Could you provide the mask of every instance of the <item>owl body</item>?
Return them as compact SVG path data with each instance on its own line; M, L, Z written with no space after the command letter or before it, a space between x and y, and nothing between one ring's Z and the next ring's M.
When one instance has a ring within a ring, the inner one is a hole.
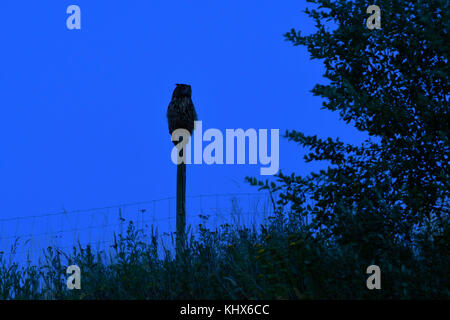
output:
M169 130L170 135L177 129L184 129L188 130L191 135L194 129L194 123L197 119L197 115L191 97L192 92L190 85L182 84L177 84L172 96L172 99L168 107L167 111L167 115Z

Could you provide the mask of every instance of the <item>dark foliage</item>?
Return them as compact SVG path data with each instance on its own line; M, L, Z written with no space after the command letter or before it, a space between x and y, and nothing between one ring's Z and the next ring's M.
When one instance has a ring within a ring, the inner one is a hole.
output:
M324 98L323 107L339 113L340 118L371 136L361 146L351 145L336 139L323 139L296 131L286 132L287 138L310 150L304 158L306 162L326 160L330 164L328 169L303 177L279 173L277 185L259 184L264 188L276 192L281 192L280 209L289 207L292 214L312 218L311 231L319 242L335 245L355 257L345 262L351 269L352 263L375 264L380 265L385 281L383 297L449 297L449 203L449 69L448 60L450 48L449 36L450 6L446 0L416 1L390 0L375 2L381 9L382 29L369 30L365 24L366 8L373 3L366 1L339 1L317 0L315 9L306 11L316 22L316 32L306 36L294 30L286 34L286 39L296 45L306 46L312 58L322 60L326 68L325 76L330 82L326 85L316 85L312 91L316 95ZM350 269L340 276L351 277Z

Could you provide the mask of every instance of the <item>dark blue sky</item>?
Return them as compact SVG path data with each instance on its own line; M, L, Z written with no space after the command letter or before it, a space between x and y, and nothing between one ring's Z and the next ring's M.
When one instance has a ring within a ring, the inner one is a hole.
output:
M175 196L176 167L170 160L171 145L165 115L175 83L190 83L193 89L193 100L204 128L244 128L278 128L282 134L287 129L295 129L324 137L339 137L348 142L359 142L363 135L338 119L337 115L321 109L321 99L309 93L314 84L327 82L322 78L323 68L319 61L311 61L305 48L292 46L281 36L293 27L308 33L313 32L313 22L302 12L307 1L246 1L176 0L90 1L82 0L60 1L49 0L33 1L2 0L0 4L0 26L2 43L0 77L0 151L0 177L1 217L11 217L36 214L103 206ZM188 166L188 195L257 191L244 182L245 175L259 177L259 165ZM286 172L306 173L318 166L302 162L302 149L282 139L280 145L280 167ZM66 27L66 9L71 3L81 6L82 31L69 31Z

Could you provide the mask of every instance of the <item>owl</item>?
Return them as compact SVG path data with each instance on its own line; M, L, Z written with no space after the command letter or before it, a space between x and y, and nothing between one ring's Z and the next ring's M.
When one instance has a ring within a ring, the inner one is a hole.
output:
M191 99L192 90L190 85L184 84L176 84L176 88L174 89L170 103L167 110L167 115L169 131L170 135L177 129L184 129L188 130L191 135L194 129L194 123L197 119L197 115L193 103Z

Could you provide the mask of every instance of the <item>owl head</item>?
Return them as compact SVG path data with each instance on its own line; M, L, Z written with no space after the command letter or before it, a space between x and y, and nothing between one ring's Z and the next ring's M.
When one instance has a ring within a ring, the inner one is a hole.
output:
M190 85L184 84L176 84L176 88L174 90L172 98L179 98L186 97L190 98L192 93L192 90Z

